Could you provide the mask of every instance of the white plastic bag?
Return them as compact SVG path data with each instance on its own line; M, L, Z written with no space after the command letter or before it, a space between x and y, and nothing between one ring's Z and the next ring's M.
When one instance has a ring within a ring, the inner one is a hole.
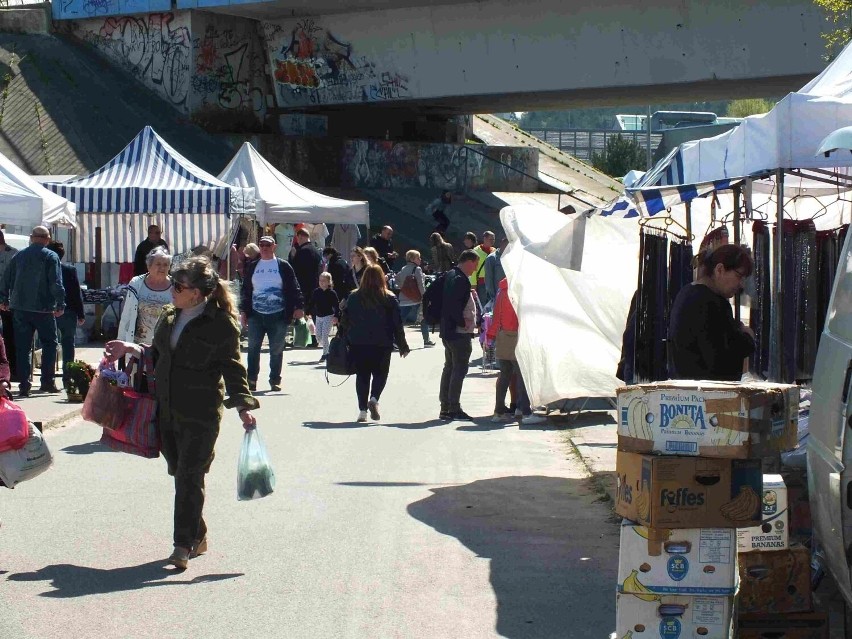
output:
M239 501L257 499L267 496L273 492L275 484L275 476L271 466L266 448L261 439L257 428L245 432L239 458L237 484L237 493Z
M316 336L316 327L312 318L308 317L306 320L307 325L308 329L310 335L315 336Z
M28 440L22 448L0 453L0 480L9 488L14 488L18 483L29 480L46 471L52 464L52 455L42 434L30 422Z

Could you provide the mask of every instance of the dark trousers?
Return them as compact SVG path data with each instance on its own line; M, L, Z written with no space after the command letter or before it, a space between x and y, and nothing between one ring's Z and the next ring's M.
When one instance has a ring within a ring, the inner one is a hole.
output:
M248 317L248 333L247 376L249 381L256 382L259 374L260 362L260 354L263 338L267 335L269 344L270 372L269 380L271 384L280 384L283 359L283 354L287 325L283 312L268 314L255 313Z
M59 335L59 339L62 350L62 376L63 380L67 380L67 365L75 360L75 338L77 326L77 317L72 313L66 311L62 316L56 319L56 323Z
M443 235L445 234L450 224L450 220L446 215L443 210L436 210L432 215L434 220L436 221L436 225L435 230Z
M464 379L468 371L470 358L472 350L472 342L469 337L466 336L452 340L442 339L445 351L445 360L440 385L439 398L442 410L456 411L461 410L460 399Z
M400 306L402 320L405 324L412 324L416 322L418 318L421 304L414 304L416 305ZM429 324L424 318L420 326L421 334L425 343L429 341Z
M14 331L13 316L11 311L0 311L0 320L2 320L2 336L5 344L6 352L12 378L12 381L18 381L17 374L17 365Z
M350 354L354 363L356 374L356 392L360 411L367 411L369 398L373 397L378 401L385 386L388 378L392 351L392 347L387 347L367 345L350 345Z
M207 535L207 527L202 515L205 498L205 473L175 475L174 526L174 545L191 549Z
M500 370L496 385L496 390L495 413L501 413L503 410L507 391L514 381L514 387L517 399L517 406L525 416L532 413L529 399L525 387L522 375L517 361L511 360L498 360Z
M57 344L57 336L56 323L53 313L13 310L13 316L15 340L17 348L17 370L19 385L22 390L29 390L31 386L30 377L32 371L30 359L34 333L38 333L42 351L41 386L50 386L54 384Z

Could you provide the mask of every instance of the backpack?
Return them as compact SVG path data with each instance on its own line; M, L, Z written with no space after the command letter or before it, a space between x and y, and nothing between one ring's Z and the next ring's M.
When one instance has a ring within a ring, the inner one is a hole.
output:
M431 325L439 324L441 319L445 284L447 272L439 276L427 287L425 292L422 297L423 316L424 320Z

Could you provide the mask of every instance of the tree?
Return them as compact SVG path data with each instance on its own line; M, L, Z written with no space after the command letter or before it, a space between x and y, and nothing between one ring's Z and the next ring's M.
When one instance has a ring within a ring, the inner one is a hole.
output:
M594 153L592 157L592 164L595 168L612 177L621 178L631 170L646 168L646 154L644 149L637 143L632 140L625 139L622 135L618 134L609 138L604 153Z
M773 108L775 102L764 99L757 98L753 99L746 99L734 100L728 105L726 115L728 117L743 118L751 115L767 113Z
M834 28L822 36L826 43L827 54L823 57L827 60L831 60L852 38L852 22L850 18L852 14L852 0L814 0L814 3L826 13L826 20L832 24Z

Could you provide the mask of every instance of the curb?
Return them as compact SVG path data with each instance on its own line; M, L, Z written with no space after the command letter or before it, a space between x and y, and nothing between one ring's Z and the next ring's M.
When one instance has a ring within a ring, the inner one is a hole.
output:
M53 418L42 423L42 430L53 429L66 425L65 423L81 416L82 412L82 406L80 408L65 414Z

